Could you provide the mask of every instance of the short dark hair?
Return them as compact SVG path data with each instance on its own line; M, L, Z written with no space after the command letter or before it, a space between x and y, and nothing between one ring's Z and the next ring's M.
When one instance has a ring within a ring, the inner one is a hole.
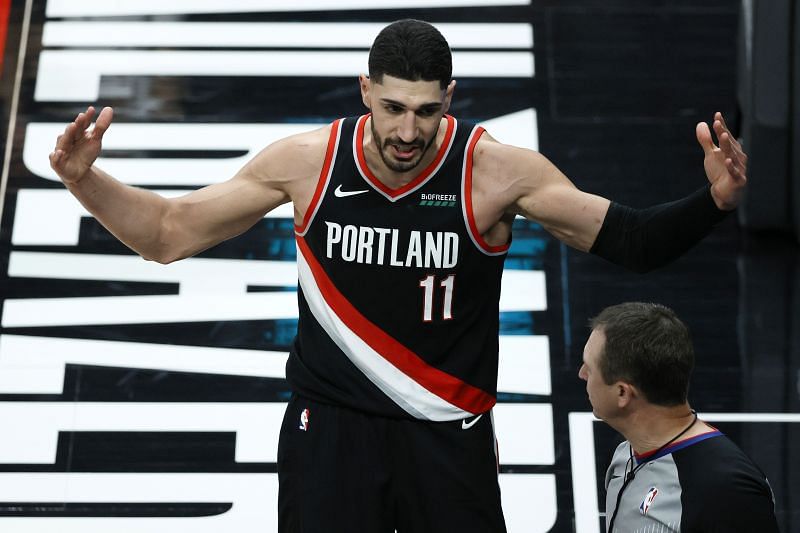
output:
M619 380L627 381L640 389L650 403L665 406L673 406L685 403L688 397L689 381L694 364L694 350L688 328L671 309L659 304L636 302L629 302L608 307L590 321L591 329L602 331L605 336L605 345L600 358L599 365L602 376L606 384L611 384Z
M448 43L439 31L432 25L423 21L412 19L404 19L392 23L384 28L375 39L370 50L368 62L370 79L381 84L384 74L410 81L439 81L440 89L445 89L451 81L452 73L452 58Z

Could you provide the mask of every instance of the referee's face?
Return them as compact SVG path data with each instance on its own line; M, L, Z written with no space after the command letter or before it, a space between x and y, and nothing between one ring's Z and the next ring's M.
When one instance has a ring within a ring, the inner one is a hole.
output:
M583 361L578 376L586 382L587 394L594 413L598 418L605 420L613 416L617 408L617 388L615 384L606 384L599 366L606 340L603 331L594 329L591 334L584 348Z

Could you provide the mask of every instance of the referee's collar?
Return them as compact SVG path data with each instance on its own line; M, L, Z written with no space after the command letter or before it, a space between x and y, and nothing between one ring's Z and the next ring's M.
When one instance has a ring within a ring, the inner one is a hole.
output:
M634 452L634 457L637 464L648 461L652 461L677 451L705 440L723 435L721 431L712 427L712 429L705 433L674 442L660 450L655 450L639 454Z

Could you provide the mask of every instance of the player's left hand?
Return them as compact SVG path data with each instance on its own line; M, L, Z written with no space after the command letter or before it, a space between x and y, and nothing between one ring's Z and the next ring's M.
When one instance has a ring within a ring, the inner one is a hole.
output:
M715 144L708 126L705 122L698 123L696 127L697 139L704 151L704 168L708 179L711 184L711 194L718 208L722 210L733 210L738 204L747 181L746 171L747 163L747 156L739 143L730 132L721 113L717 111L714 116L713 129L720 146Z

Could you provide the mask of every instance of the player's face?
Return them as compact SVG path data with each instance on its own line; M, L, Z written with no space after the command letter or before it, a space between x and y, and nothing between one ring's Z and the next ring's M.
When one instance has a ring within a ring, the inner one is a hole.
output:
M613 415L617 406L618 388L616 384L609 385L605 383L599 365L606 339L602 330L594 329L591 334L585 346L583 356L583 363L579 371L579 377L586 381L586 389L593 412L597 417L606 420Z
M361 78L362 97L372 113L371 124L372 141L383 162L390 170L400 173L408 172L416 167L424 160L435 140L442 117L449 107L455 82L442 91L438 81L410 81L385 75L380 83L376 83L366 78Z

